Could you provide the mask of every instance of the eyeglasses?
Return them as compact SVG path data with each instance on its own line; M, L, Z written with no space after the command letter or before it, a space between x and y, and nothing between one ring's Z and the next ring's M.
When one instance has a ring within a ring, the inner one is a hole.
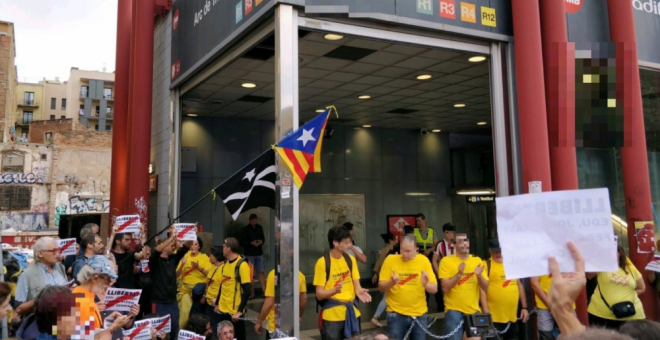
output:
M42 252L46 252L55 254L60 252L60 249L58 248L54 248L56 249L42 250Z

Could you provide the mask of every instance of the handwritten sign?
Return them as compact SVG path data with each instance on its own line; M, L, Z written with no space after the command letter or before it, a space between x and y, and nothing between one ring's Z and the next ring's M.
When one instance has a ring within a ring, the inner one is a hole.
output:
M110 311L129 312L132 306L138 304L141 294L141 289L129 289L109 288L107 292L105 300L106 310Z
M171 331L171 318L170 314L160 318L157 318L147 319L151 321L153 327L156 329L157 333L161 333L169 334Z
M180 330L178 337L179 340L204 340L207 338L206 337L195 333L183 330Z
M197 236L195 230L196 224L188 223L176 223L175 226L178 240L187 241L193 241L197 240Z
M117 217L116 221L117 227L117 233L127 233L140 234L140 217L137 215L123 215Z
M68 239L59 239L58 242L59 251L61 256L65 256L76 255L76 239L74 238L70 238Z
M567 245L568 241L572 241L580 251L585 261L587 272L608 272L617 271L616 243L612 242L613 234L609 196L607 189L591 189L587 190L559 191L496 198L498 234L503 256L506 279L516 279L549 274L548 257L555 257L563 273L575 271L575 265Z
M648 271L660 272L660 256L659 254L655 254L652 259L648 264L645 269Z
M151 337L151 332L152 324L150 318L145 320L135 321L132 328L128 330L123 330L124 337L127 337L132 340L151 340L152 336Z
M141 260L140 263L140 272L144 273L148 273L150 272L149 265L149 260Z

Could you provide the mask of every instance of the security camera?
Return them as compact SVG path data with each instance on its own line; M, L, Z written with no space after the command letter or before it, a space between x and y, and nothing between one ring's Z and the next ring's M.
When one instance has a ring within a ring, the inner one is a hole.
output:
M423 135L424 135L428 134L428 130L425 128L421 128L420 130L420 134Z

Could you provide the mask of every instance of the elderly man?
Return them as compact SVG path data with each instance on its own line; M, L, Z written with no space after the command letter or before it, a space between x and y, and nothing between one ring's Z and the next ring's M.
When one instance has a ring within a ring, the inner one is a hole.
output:
M217 338L220 340L235 340L234 333L234 328L233 324L229 321L223 321L218 324L217 333Z
M59 254L58 242L53 237L42 237L35 242L33 249L35 262L29 266L19 277L15 299L19 305L15 311L20 315L25 315L33 311L34 307L34 300L46 286L67 286L67 279L64 265L58 262Z

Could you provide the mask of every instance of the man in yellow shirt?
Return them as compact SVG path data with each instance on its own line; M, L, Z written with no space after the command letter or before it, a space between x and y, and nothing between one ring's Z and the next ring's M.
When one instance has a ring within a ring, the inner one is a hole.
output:
M198 285L202 285L206 284L208 275L211 270L212 266L207 255L199 252L203 245L202 240L198 237L196 241L188 241L187 246L191 249L180 261L176 271L177 279L181 282L177 296L180 314L179 317L179 327L182 328L187 324L188 318L194 305L196 307L191 314L204 313L198 300L196 304L193 304L193 289ZM200 295L204 293L203 286Z
M224 240L223 253L225 260L224 264L220 266L219 270L222 275L219 291L218 302L214 311L220 314L220 321L231 321L234 326L235 335L237 340L246 340L245 327L244 321L239 319L244 315L251 291L250 287L252 279L250 267L247 260L239 255L240 247L238 239L231 237Z
M264 319L268 321L268 331L266 335L266 340L270 339L270 333L274 333L276 328L275 305L275 287L278 283L278 278L275 274L275 270L271 270L266 279L265 300L254 327L255 333L260 334ZM306 278L300 271L299 274L299 316L301 321L307 302Z
M406 236L401 243L401 255L391 255L386 258L381 269L379 277L379 290L385 293L387 308L387 329L390 337L397 340L402 340L414 322L415 326L411 331L409 339L414 340L425 340L428 323L427 313L428 309L425 293L433 294L437 292L437 280L430 262L426 256L417 253L416 241L414 237Z
M210 318L211 328L216 329L218 324L220 321L220 315L214 312L214 308L217 303L217 299L222 279L222 273L219 269L224 262L223 247L219 246L211 247L209 259L212 266L208 276L207 286L201 302L205 307L205 314Z
M505 274L502 255L500 245L498 239L492 239L489 243L489 250L491 258L486 264L485 269L488 274L489 287L487 293L482 293L482 305L484 313L490 313L495 327L500 332L508 328L506 333L500 334L499 338L503 340L518 340L518 327L517 323L518 315L518 305L520 300L522 308L520 313L520 317L523 322L527 322L529 316L525 291L523 284L520 280L507 280Z
M532 288L535 294L535 299L537 311L537 326L540 340L554 340L555 338L553 332L555 325L555 321L549 309L548 305L550 304L549 300L548 293L552 284L552 278L550 274L538 277L532 277L530 280Z
M321 326L320 332L322 340L342 340L351 337L359 332L359 319L360 313L355 304L356 296L362 302L366 303L372 301L368 291L362 288L359 281L360 277L355 257L344 252L352 247L352 240L348 231L342 227L333 227L328 232L328 242L331 250L318 260L316 264L313 284L316 288L316 297L322 309L320 314Z
M455 255L444 257L440 263L439 275L444 295L446 312L445 317L445 331L448 333L457 328L465 316L482 312L479 305L480 293L480 289L486 292L488 291L488 280L484 271L484 267L480 258L469 254L470 249L468 235L456 233L454 240L454 247L456 251ZM464 326L461 326L458 331L448 340L458 340L462 339Z

